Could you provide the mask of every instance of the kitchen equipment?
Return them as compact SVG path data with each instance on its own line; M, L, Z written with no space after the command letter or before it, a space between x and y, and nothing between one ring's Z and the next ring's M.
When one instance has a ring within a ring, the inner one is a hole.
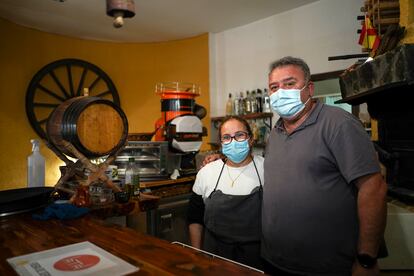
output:
M168 178L170 172L167 170L168 141L161 142L141 141L128 141L126 147L119 153L114 162L118 167L118 174L120 178L125 178L125 171L129 158L134 158L137 165L140 178L140 181L148 181Z
M175 151L182 152L196 152L200 149L202 142L203 129L201 121L197 114L205 116L205 113L195 110L204 108L195 104L195 98L200 95L200 86L190 83L168 82L156 84L156 92L161 98L161 118L158 119L155 125L156 129L155 137L155 141L169 141L170 148Z
M206 116L206 112L205 108L195 103L195 98L200 95L200 88L197 84L174 82L165 82L156 84L156 92L161 98L161 117L156 121L155 128L155 141L168 141L169 149L169 160L173 160L169 164L168 168L175 169L182 175L190 175L196 173L195 159L195 155L200 149L202 142L202 136L207 136L207 130L202 125L201 119Z

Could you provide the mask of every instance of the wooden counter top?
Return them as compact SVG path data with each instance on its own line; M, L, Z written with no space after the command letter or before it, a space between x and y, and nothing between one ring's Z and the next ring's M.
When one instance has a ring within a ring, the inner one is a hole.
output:
M32 219L30 214L23 214L0 218L0 275L16 275L12 267L7 263L6 259L12 257L49 249L84 241L89 241L128 262L133 265L137 266L141 269L133 275L264 275L252 270L218 259L214 259L196 251L155 238L135 231L131 229L106 223L89 216L81 219L62 221L58 220L40 221Z
M187 176L189 177L184 177L176 179L170 179L154 181L144 182L140 182L140 188L147 188L163 186L169 185L173 185L187 183L185 182L191 183L195 180L195 176Z

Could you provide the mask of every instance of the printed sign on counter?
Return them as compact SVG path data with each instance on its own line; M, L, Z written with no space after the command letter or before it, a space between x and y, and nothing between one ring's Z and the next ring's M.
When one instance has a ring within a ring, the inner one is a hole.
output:
M139 270L139 268L132 265L115 256L101 248L89 242L83 242L74 244L34 253L6 259L20 276L48 275L53 276L62 274L71 276L92 275L112 276L113 275L125 275Z

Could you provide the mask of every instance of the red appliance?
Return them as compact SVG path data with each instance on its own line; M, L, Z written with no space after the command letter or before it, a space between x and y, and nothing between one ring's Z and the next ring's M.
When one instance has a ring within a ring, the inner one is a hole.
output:
M195 103L195 98L200 95L200 88L197 84L174 82L164 82L156 84L156 94L161 97L161 117L155 122L155 141L169 141L171 148L176 151L185 153L194 152L198 152L202 144L203 128L201 120L205 115L205 108Z

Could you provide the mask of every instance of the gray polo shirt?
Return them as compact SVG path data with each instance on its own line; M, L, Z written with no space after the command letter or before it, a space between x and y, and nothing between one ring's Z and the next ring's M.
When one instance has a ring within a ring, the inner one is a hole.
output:
M289 135L285 131L280 119L271 132L266 151L264 166L264 182L262 221L263 235L262 254L265 259L277 267L299 273L310 274L334 275L349 274L355 257L358 235L358 221L356 199L357 190L353 181L362 176L381 171L372 142L359 121L352 115L340 109L317 102L315 108L305 122Z

